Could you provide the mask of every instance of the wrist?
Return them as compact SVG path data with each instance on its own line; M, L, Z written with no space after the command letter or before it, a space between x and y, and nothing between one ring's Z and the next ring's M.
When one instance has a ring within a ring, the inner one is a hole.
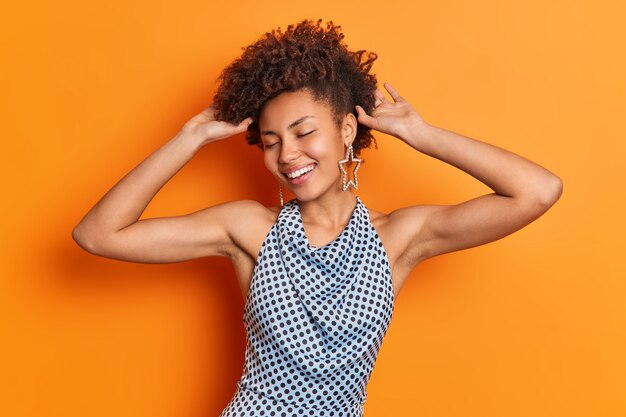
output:
M413 147L418 148L431 134L435 127L423 121L419 121L409 127L401 138L405 142Z
M194 153L196 152L205 145L209 143L205 138L191 132L193 131L181 130L172 140L180 143L194 151Z

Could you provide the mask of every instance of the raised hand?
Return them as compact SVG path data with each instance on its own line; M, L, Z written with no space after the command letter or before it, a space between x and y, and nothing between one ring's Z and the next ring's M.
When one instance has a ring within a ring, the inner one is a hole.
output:
M197 136L204 144L223 139L242 132L246 131L252 120L250 116L236 125L223 121L217 121L214 116L215 110L213 104L211 105L185 123L181 130L187 134Z
M401 139L406 139L410 131L426 124L424 120L406 100L388 83L384 83L385 88L393 98L394 102L390 102L379 89L375 89L375 105L371 115L368 115L362 107L358 105L356 107L359 122L371 128L387 134L392 135Z

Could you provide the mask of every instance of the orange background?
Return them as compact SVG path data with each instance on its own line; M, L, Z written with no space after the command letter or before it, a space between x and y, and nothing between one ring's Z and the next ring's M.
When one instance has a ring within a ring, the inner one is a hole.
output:
M624 9L617 3L569 0L409 2L317 1L302 5L283 0L266 3L247 1L223 2L106 1L14 2L5 4L0 18L4 192L2 277L0 283L1 351L0 416L217 417L232 395L242 371L245 336L242 320L243 298L227 258L208 258L175 264L137 264L96 257L78 248L70 231L106 191L147 156L176 134L185 122L209 104L220 70L265 31L307 18L330 20L342 26L349 48L372 50L380 55L373 68L380 82L390 81L429 123L511 150L548 168L562 178L565 192L555 206L532 224L501 241L429 259L414 270L396 301L393 319L369 384L365 415L439 417L626 416L626 292L623 248L624 216L623 130L625 86ZM246 145L242 135L204 147L155 197L141 218L183 214L232 199L255 199L269 206L278 204L278 187L263 165L260 150ZM418 153L391 136L377 134L379 150L364 150L357 193L369 207L385 212L412 204L454 204L491 191L487 186L450 165Z

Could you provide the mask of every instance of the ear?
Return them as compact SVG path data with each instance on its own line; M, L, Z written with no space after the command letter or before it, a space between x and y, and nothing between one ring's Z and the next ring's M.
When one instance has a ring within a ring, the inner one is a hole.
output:
M352 113L348 113L344 118L341 126L342 140L345 147L348 147L350 143L352 143L356 136L358 123L356 117Z

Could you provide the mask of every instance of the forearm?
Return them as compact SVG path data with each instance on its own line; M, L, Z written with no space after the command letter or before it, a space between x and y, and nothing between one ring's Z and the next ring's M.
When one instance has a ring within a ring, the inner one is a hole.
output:
M541 166L527 159L505 149L440 128L428 124L424 124L418 128L413 129L404 141L415 149L428 155L448 163L471 175L487 185L498 194L515 198L539 200L549 204L560 195L562 185L559 177Z
M85 216L73 231L73 237L86 241L93 242L100 238L120 230L138 220L149 203L160 189L193 157L200 147L197 138L179 133L158 149L151 154L110 189Z

